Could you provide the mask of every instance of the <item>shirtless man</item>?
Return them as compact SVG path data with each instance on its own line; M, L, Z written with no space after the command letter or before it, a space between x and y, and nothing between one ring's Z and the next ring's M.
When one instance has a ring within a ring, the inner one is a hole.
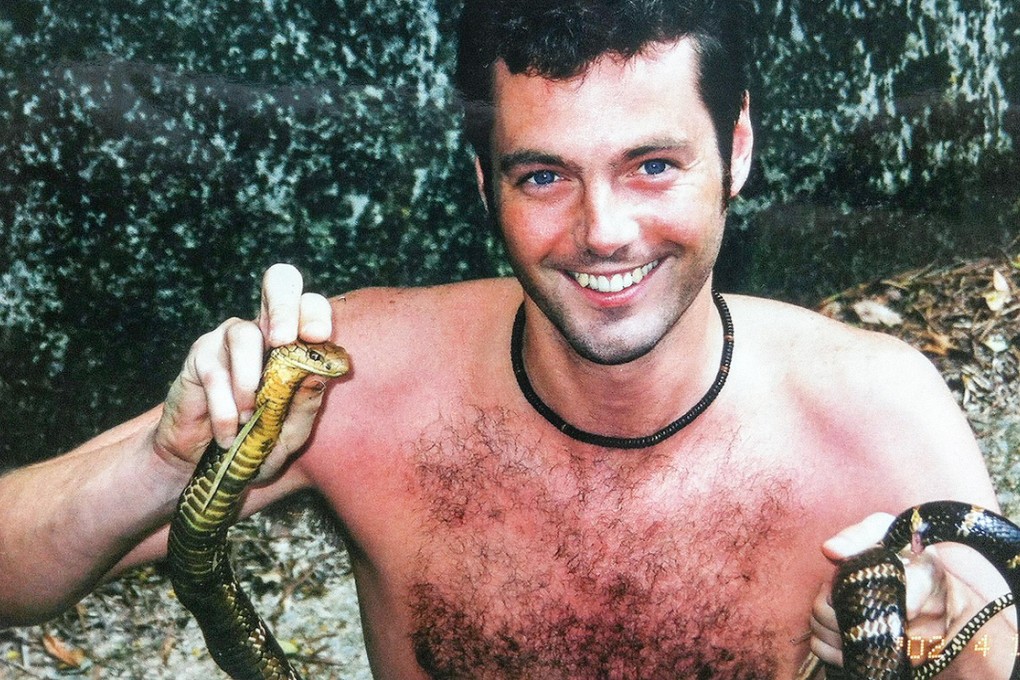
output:
M827 595L833 560L866 547L882 534L890 514L927 499L954 498L995 508L995 496L969 428L930 363L894 339L851 329L785 304L732 295L715 305L711 280L729 201L747 180L752 132L734 17L690 23L682 2L650 3L672 15L659 26L642 15L617 31L597 14L576 25L565 15L501 24L481 2L469 5L459 82L469 96L490 103L471 106L481 192L507 245L517 280L491 280L414 290L362 290L331 300L301 291L300 275L290 266L275 266L265 276L262 312L256 322L233 319L196 341L164 405L57 459L23 469L0 480L0 626L42 619L71 604L106 574L160 555L173 503L210 437L225 445L251 410L263 349L295 339L335 339L353 356L353 374L325 389L313 378L296 402L284 439L244 511L252 512L298 489L314 488L328 500L342 524L358 584L368 656L379 678L792 678L810 648L831 663L841 659ZM945 550L911 563L911 634L940 635L954 629L1001 588L958 551ZM1013 655L1011 618L1001 615L988 628L990 654L967 651L946 677L1007 677ZM625 440L608 446L583 442L552 424L525 398L511 365L511 337L519 307L523 309L522 362L538 400L577 430ZM721 372L725 307L731 311L736 341L725 385L705 411L671 436L646 446L632 440L660 431L700 401ZM587 25L609 35L587 52L563 47ZM717 11L740 12L739 3L693 3ZM492 55L490 38L512 51Z

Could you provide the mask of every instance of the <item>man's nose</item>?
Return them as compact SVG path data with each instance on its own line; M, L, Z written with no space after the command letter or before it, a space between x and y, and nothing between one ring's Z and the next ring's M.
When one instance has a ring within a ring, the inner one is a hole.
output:
M612 255L638 238L640 230L639 223L631 213L626 202L608 186L598 184L585 187L578 231L579 245L593 254L606 257Z

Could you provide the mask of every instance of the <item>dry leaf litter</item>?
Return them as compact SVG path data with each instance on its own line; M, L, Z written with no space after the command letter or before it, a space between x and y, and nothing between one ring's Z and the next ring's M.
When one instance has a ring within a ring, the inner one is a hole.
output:
M234 566L246 590L305 679L367 680L371 678L362 640L356 595L347 557L326 510L306 496L239 523L229 532ZM209 657L201 633L190 614L175 600L170 583L159 567L138 568L103 586L66 613L43 625L0 631L0 680L38 678L84 678L98 680L214 680L226 677Z

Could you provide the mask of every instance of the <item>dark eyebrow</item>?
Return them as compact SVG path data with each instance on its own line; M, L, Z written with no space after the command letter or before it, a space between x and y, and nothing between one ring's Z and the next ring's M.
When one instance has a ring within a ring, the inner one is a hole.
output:
M523 149L499 157L498 166L501 174L508 174L516 167L524 165L548 165L561 167L565 165L565 161L560 157L555 155L528 149Z
M628 150L624 156L626 160L633 160L637 158L663 152L686 152L695 146L689 140L672 138L659 139L651 140L646 143L634 148Z

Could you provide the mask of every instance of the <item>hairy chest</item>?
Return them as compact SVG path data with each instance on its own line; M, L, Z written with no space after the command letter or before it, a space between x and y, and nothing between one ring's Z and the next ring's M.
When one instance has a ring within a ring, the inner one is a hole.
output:
M788 493L781 479L763 484L759 474L686 466L666 453L642 457L620 452L551 450L540 441L523 439L503 416L489 413L457 427L443 426L415 446L407 482L417 498L420 543L409 584L416 660L432 677L513 678L676 678L767 678L776 675L776 630L763 603L779 589L781 558L767 546L783 543L789 520Z

